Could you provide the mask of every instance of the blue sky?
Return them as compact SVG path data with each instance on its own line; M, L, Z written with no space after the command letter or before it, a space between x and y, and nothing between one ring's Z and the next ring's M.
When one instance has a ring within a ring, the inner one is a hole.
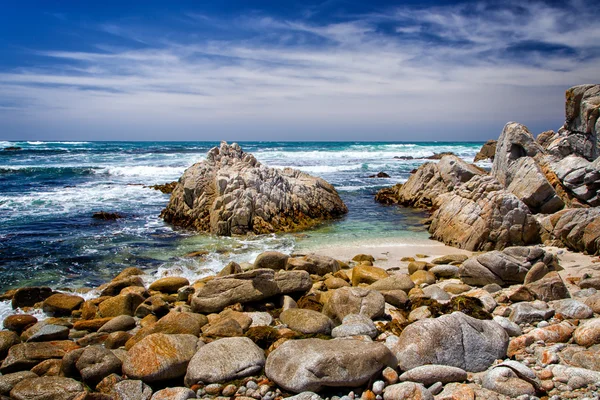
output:
M507 121L526 123L533 132L559 128L564 120L564 91L572 85L600 82L600 11L595 2L584 0L561 2L478 1L474 2L417 1L397 2L377 0L277 1L28 1L0 3L0 140L267 140L484 140L497 137Z

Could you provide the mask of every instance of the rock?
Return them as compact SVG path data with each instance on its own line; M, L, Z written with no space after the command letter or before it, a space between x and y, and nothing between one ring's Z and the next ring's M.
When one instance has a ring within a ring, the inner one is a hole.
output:
M375 197L375 201L379 203L387 205L398 204L398 193L402 186L402 184L397 184L391 187L386 187L381 189L376 193Z
M419 270L411 274L410 277L414 284L418 286L425 283L430 285L435 283L436 281L435 275L432 272L424 270Z
M374 175L370 175L369 178L390 178L390 177L387 173L383 172L380 172Z
M442 289L437 285L433 284L425 287L422 289L423 291L424 296L430 299L438 301L443 301L450 300L450 296L447 292Z
M18 372L7 374L0 376L0 395L8 395L14 386L25 379L29 379L38 377L36 374L30 371L21 371L23 372Z
M307 291L313 286L307 271L282 271L276 274L272 269L258 269L247 272L212 279L197 291L192 299L191 307L194 312L204 313L217 312L232 304L259 301L276 295Z
M491 176L475 176L469 181L456 187L454 191L439 196L434 203L436 210L432 216L432 221L429 231L434 239L440 240L447 244L464 249L474 251L479 250L483 251L498 250L511 246L519 246L537 243L539 239L539 226L528 207L514 195L504 190L502 186Z
M115 400L150 400L152 396L152 390L150 387L140 380L124 380L115 384L110 394Z
M406 381L410 381L420 383L426 386L429 386L437 382L440 382L444 384L451 382L461 382L467 380L467 372L460 368L444 365L426 365L414 368L400 375L399 380L403 382Z
M426 319L415 322L404 329L397 343L390 346L399 361L399 367L404 370L409 370L423 365L432 364L446 365L461 368L469 372L478 372L484 370L497 359L505 357L508 344L508 336L504 329L494 321L477 320L460 312L456 312L433 319Z
M128 293L115 296L101 302L98 307L100 315L104 317L115 317L123 315L126 316L133 316L137 307L144 302L144 299L141 295L133 293Z
M280 231L289 231L308 227L327 219L346 214L347 208L332 185L323 180L289 168L282 170L267 167L259 163L253 155L244 153L238 144L229 145L223 141L219 148L214 148L209 151L205 160L192 166L185 171L173 192L169 203L161 215L168 223L220 235L236 235L250 233L262 234Z
M571 299L564 299L550 302L549 305L554 309L557 314L561 314L564 317L570 319L585 319L593 317L593 310L587 305L577 300Z
M323 308L323 313L335 321L342 321L344 317L350 314L361 314L366 316L371 319L379 317L384 314L385 302L383 295L376 291L364 288L344 287L345 288L336 289L331 297L330 296Z
M247 312L246 315L251 318L252 321L249 327L270 326L273 322L273 317L269 313L265 312ZM282 307L283 311L289 308Z
M558 264L556 258L550 253L545 251L539 247L534 246L530 247L517 247L508 247L502 251L492 251L474 256L463 262L459 270L459 274L462 281L467 284L481 286L494 283L502 286L512 284L523 283L527 274L534 264L542 262L549 270L554 269Z
M114 355L111 351L101 346L97 345L85 348L76 362L76 367L85 383L93 387L94 387L103 379L107 376L113 373L120 373L122 364L120 359Z
M41 302L52 295L52 290L48 287L26 287L17 289L12 298L12 309L27 307L33 307L36 303Z
M299 271L300 270L306 271L310 274L323 276L329 273L333 274L340 270L340 265L338 261L330 257L314 254L309 254L302 257L290 258L288 259L286 268Z
M177 293L178 289L184 286L189 286L189 280L183 277L178 277L168 276L170 277L165 277L157 280L150 285L149 289L157 291L164 293Z
M158 295L154 295L144 300L136 309L134 316L141 318L145 317L152 314L159 318L165 316L170 311L168 303L164 300L162 296Z
M119 219L124 218L124 216L120 214L115 212L111 212L99 211L100 212L95 212L91 215L93 219L104 220L115 220Z
M542 228L542 240L559 240L567 247L573 250L590 254L600 254L600 208L579 208L575 209L566 209L554 214L540 219L540 224Z
M79 347L73 342L69 340L64 341L42 342L24 343L13 345L10 349L7 356L0 367L0 372L3 374L30 369L42 361L49 359L61 359L69 351Z
M585 299L584 303L592 309L594 313L600 313L600 293L597 293Z
M74 323L73 327L75 330L90 331L96 331L102 327L105 324L110 321L114 317L108 317L106 318L99 318L88 320L80 320Z
M28 342L39 342L55 340L63 340L68 339L70 329L64 326L49 324L43 322L35 325L22 334L26 337Z
M136 322L134 318L128 315L121 315L114 318L109 321L102 326L97 332L105 332L110 333L120 331L127 331L136 327Z
M511 321L507 318L500 316L494 316L493 319L497 323L504 328L508 335L512 337L519 336L522 334L522 331L518 324L515 323Z
M488 160L494 160L495 155L496 151L497 141L495 140L488 140L482 147L476 155L473 162L483 161Z
M15 332L9 331L0 331L0 359L4 359L6 357L9 350L13 345L20 343L19 336Z
M407 182L402 185L398 190L397 194L398 204L409 207L428 208L432 206L436 198L442 194L450 191L456 186L461 183L469 181L473 176L485 174L483 170L473 165L467 163L458 157L453 155L442 157L438 164L429 162L420 166L415 173L410 176Z
M49 315L58 316L70 316L72 312L77 309L83 304L84 300L83 298L79 296L66 294L62 293L57 293L50 296L44 300L43 305L43 311Z
M6 147L2 150L7 151L17 151L22 150L22 147L16 146L8 146L10 147Z
M181 335L177 334L167 335L160 333L155 333L146 337L129 349L123 363L123 371L128 377L141 380L145 382L150 382L163 381L182 377L185 375L189 362L196 353L197 345L203 343L198 341L197 337L185 334Z
M555 379L562 382L567 382L573 378L577 377L584 380L585 384L590 385L595 384L600 381L600 372L590 370L586 369L562 365L555 365L552 369L552 373Z
M452 265L456 264L460 264L467 260L470 257L464 254L451 254L444 256L438 257L432 260L431 263L437 265L443 265L452 264Z
M335 277L330 277L325 280L324 283L328 290L332 290L337 289L343 287L347 287L351 285L348 282L341 278Z
M116 296L125 288L133 286L136 287L144 287L144 282L140 276L135 275L133 276L129 276L122 278L117 277L112 281L106 285L101 286L101 291L100 296Z
M108 349L116 349L125 345L132 337L130 333L122 331L118 331L110 333L104 342L104 346Z
M266 375L284 389L297 393L305 391L312 391L316 392L326 387L356 387L364 384L386 366L392 366L395 362L394 357L386 347L378 343L347 339L323 340L319 339L287 340L268 355L265 370Z
M523 302L517 303L511 306L511 312L509 318L510 320L519 325L527 323L531 323L548 320L550 318L554 315L555 311L547 306L544 302Z
M549 267L543 262L536 262L529 270L525 276L523 283L526 285L533 282L537 281L541 279L549 273L550 271Z
M407 292L416 286L409 275L403 274L396 274L383 279L379 280L370 285L368 289L376 290L382 292L382 291L401 290Z
M85 391L83 384L73 379L69 378L49 376L26 379L21 381L13 387L10 393L11 399L24 400L44 400L48 399L57 400L72 400L77 394Z
M388 276L387 272L384 269L373 266L363 265L359 265L354 267L352 271L352 286L358 286L360 283L371 284L379 280L387 278Z
M570 297L568 290L561 277L557 272L550 272L541 279L526 285L525 286L530 292L534 294L537 299L548 302L549 301L564 299Z
M5 318L3 322L4 328L19 333L29 326L37 323L37 318L31 315L25 314L15 314L9 316Z
M306 334L322 334L329 335L334 325L332 319L321 313L316 311L305 309L289 309L281 313L279 317L280 321L291 329Z
M264 268L276 270L285 270L286 268L287 262L290 257L287 255L279 252L273 251L268 251L262 253L258 255L254 263L254 268L259 269Z
M571 200L575 199L580 202L594 207L600 205L600 199L598 196L598 190L600 186L600 161L591 162L577 155L571 155L557 161L550 160L546 160L546 168L552 172L565 190L563 197L567 197L571 204L576 204Z
M201 328L208 323L208 319L203 315L194 313L184 312L172 311L157 321L157 322L150 330L151 333L180 334L188 334L196 336L200 336Z
M189 387L199 382L209 383L229 381L246 377L257 373L262 370L265 364L264 352L248 338L242 337L220 339L207 344L199 349L190 361L185 378L185 385Z
M575 342L581 346L588 347L592 345L600 343L600 319L593 319L586 322L578 327L573 334L573 338Z
M376 327L372 320L364 315L356 314L349 314L342 320L342 324L334 328L331 332L331 336L335 338L364 335L373 338L377 337L378 332Z
M511 357L526 347L537 341L542 341L546 343L563 343L569 340L575 328L571 323L565 321L558 324L551 325L534 329L525 334L512 339L509 344L507 352L508 356Z
M430 269L429 272L435 275L436 278L452 278L458 276L459 272L459 267L452 265L436 265L436 266Z
M208 337L235 337L243 335L244 331L240 324L235 320L231 318L222 318L217 321L208 325L207 325L202 328L203 334Z
M172 181L174 182L170 182L163 184L159 184L148 186L143 186L145 187L160 191L164 194L171 194L175 188L178 182L176 181Z
M524 380L520 379L516 372L512 369L507 367L496 367L487 372L483 380L482 386L487 389L500 393L513 398L523 395L533 396L536 392L534 386L530 383Z
M411 382L405 382L389 386L384 389L384 394L383 399L386 400L408 399L429 400L433 400L434 398L431 392L422 385L417 383Z
M168 388L160 390L154 393L151 400L181 400L196 399L196 393L188 388L178 387L173 388Z

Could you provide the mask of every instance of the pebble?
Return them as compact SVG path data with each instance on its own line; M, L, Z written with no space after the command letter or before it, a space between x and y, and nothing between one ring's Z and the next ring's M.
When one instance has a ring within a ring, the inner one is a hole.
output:
M390 367L387 367L383 370L382 375L385 381L388 385L391 385L397 383L398 381L399 376L396 370Z
M443 385L442 382L436 382L427 389L434 395L435 395L439 394L443 389Z
M383 393L383 389L385 388L385 382L380 380L379 381L375 381L373 384L372 391L377 395L379 395Z
M237 388L235 385L231 384L226 386L225 386L222 391L222 395L231 397L232 396L237 392Z
M216 395L220 393L223 386L222 385L217 383L212 383L214 384L210 384L204 387L204 391L208 394L212 395Z
M258 389L258 384L255 382L251 380L246 383L246 388L249 389Z

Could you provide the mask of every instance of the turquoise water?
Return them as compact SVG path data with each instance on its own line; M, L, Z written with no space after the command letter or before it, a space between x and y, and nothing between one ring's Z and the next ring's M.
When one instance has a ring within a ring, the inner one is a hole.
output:
M67 286L97 286L125 267L137 266L157 276L170 273L183 274L193 279L217 271L228 260L252 261L258 253L267 249L291 252L326 246L347 245L356 242L393 243L410 240L423 240L429 237L419 221L426 215L412 210L382 206L374 202L373 197L378 188L405 181L412 170L426 161L423 157L450 150L470 162L483 143L435 142L419 143L321 142L240 142L245 151L254 154L259 161L276 168L291 167L322 177L334 185L349 208L348 216L300 234L267 235L248 238L220 238L174 229L157 217L170 196L143 186L176 181L187 167L205 158L206 152L218 142L0 142L0 290L27 284L46 284L57 288ZM115 221L97 221L90 217L99 210L122 213L126 218ZM209 255L201 259L184 257L188 252L207 250ZM383 179L368 178L382 170L391 177ZM8 146L22 147L21 151L1 151ZM412 156L414 160L395 159L402 156Z

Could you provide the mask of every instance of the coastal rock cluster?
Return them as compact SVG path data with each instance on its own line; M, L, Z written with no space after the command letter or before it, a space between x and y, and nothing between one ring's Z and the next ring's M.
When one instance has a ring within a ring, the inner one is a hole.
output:
M257 161L253 155L243 152L239 145L222 142L220 146L212 149L208 152L206 160L193 165L186 170L172 191L170 201L160 215L165 221L182 227L219 235L242 235L250 233L261 234L282 231L292 231L309 227L322 221L340 216L347 212L347 208L332 185L321 179L291 168L279 169L269 168Z
M58 292L45 287L26 287L4 293L2 299L11 300L16 313L5 318L0 336L0 397L15 399L84 399L151 400L182 399L361 399L477 399L597 398L600 393L600 292L600 276L593 272L563 281L557 256L539 247L514 247L473 256L451 255L435 258L423 255L402 259L395 268L381 269L372 255L360 254L348 263L313 254L290 256L272 251L259 255L253 264L227 264L220 273L191 282L181 276L162 277L147 286L142 270L128 267L111 281L89 292ZM36 310L47 315L42 319L22 313Z
M526 127L513 121L506 124L497 142L487 142L477 156L477 160L492 158L493 164L489 174L472 165L451 156L445 156L437 164L427 163L418 168L410 177L406 183L383 189L376 196L376 200L384 203L429 209L432 213L429 231L434 238L451 245L469 250L501 250L507 247L543 243L558 245L592 254L600 253L600 230L598 226L598 207L600 203L600 159L598 155L598 141L600 105L600 85L580 85L566 91L566 122L557 133L550 131L542 133L536 139Z

